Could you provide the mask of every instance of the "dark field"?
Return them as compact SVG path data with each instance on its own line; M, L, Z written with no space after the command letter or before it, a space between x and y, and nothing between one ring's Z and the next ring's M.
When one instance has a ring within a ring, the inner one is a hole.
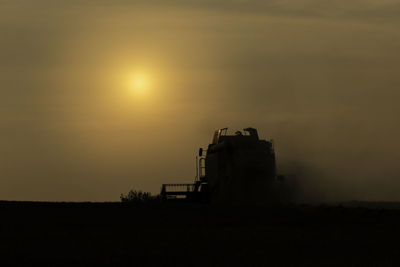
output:
M12 265L17 266L85 266L100 265L123 266L373 266L398 266L400 262L400 210L383 208L379 205L374 207L312 206L293 206L281 208L213 208L199 205L175 204L132 205L120 203L50 203L0 202L1 221L0 225L1 241L1 253L0 266Z

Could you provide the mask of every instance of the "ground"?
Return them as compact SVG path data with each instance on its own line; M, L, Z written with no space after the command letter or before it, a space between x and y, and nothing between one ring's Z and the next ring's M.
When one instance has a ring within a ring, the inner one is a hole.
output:
M71 266L109 265L114 266L398 266L400 262L400 210L394 208L345 206L339 205L294 205L282 207L254 207L230 208L185 204L163 204L153 203L145 205L118 203L45 203L23 202L0 202L1 219L0 224L0 266Z

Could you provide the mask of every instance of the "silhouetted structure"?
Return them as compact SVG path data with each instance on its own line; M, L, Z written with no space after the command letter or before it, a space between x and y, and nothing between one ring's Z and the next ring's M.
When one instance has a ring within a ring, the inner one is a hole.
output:
M164 199L183 199L199 201L209 201L219 203L251 203L263 201L271 201L277 199L277 187L280 182L276 174L275 152L272 141L260 140L256 129L252 128L248 128L244 129L244 133L238 131L233 135L227 135L227 128L223 128L215 131L213 138L206 151L200 148L199 153L199 158L196 159L197 165L197 175L193 184L162 184L161 195Z

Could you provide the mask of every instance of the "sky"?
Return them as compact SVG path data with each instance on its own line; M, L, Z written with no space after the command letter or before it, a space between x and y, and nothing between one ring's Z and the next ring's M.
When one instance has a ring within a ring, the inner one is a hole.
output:
M260 137L274 140L279 172L296 179L302 201L344 201L349 200L400 201L400 140L400 107L398 103L400 95L400 1L388 0L323 1L319 0L231 0L173 0L169 1L155 0L140 1L108 0L0 0L0 199L11 200L68 201L118 201L120 194L133 189L158 193L162 183L184 183L193 181L195 174L195 157L199 147L206 147L211 140L214 130L228 126L232 132L248 127L258 128Z

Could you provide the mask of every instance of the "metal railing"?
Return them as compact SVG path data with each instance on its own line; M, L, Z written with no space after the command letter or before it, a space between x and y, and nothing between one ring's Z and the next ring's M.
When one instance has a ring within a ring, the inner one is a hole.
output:
M162 192L168 193L171 192L193 192L195 184L163 184L162 187Z

